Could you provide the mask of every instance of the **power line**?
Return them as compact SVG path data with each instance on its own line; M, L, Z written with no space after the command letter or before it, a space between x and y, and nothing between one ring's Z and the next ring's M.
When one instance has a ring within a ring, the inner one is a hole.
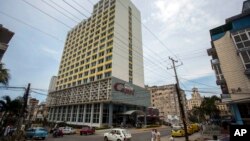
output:
M76 22L80 22L78 21L77 21L67 15L66 15L55 7L49 3L45 0L40 0L43 2L54 9L55 10L63 15L68 18Z
M36 27L23 21L12 16L2 11L0 11L1 14L6 16L16 21L17 22L18 22L27 26L37 31L39 31L39 32L44 34L50 37L52 37L52 38L57 40L58 41L62 42L64 41L51 34L43 31Z
M62 1L65 3L75 10L86 18L88 17L76 8L64 0Z
M65 8L56 3L52 0L48 0L58 7L64 10L72 16L80 21L82 20L70 12Z
M71 30L72 27L66 24L60 20L59 20L56 18L50 15L37 7L30 3L25 0L21 0L32 7L37 10L46 15L50 17L56 21L60 23L68 28L70 28Z

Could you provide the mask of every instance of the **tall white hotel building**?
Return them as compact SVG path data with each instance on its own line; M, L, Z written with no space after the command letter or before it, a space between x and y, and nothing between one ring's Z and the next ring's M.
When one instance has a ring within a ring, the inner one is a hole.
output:
M143 111L150 105L150 97L149 93L144 87L143 54L142 48L141 21L140 12L130 0L100 0L94 7L92 14L88 19L84 20L68 32L57 78L55 91L50 92L47 101L49 109L49 114L48 119L52 122L67 122L68 124L85 125L100 127L106 125L110 126L124 122L133 124L136 119L130 120L134 110Z

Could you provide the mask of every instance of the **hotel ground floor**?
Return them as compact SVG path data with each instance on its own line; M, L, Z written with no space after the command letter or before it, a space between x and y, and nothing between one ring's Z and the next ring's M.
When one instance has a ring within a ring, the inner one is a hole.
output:
M122 123L127 124L133 126L138 122L145 122L143 121L137 121L139 120L138 116L142 117L145 112L146 107L141 106L124 104L118 103L90 103L88 104L71 105L63 106L58 106L50 107L49 110L48 120L51 122L66 122L67 124L82 125L87 125L96 127L109 126L120 126L121 124Z

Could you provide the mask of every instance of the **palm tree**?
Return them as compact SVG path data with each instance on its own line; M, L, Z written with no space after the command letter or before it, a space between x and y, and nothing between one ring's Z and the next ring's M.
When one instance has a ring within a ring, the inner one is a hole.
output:
M2 128L5 123L5 121L10 120L14 120L12 119L18 118L19 115L21 111L22 103L23 103L21 98L19 97L13 100L8 96L3 96L2 99L4 100L0 100L0 112L4 114L2 116L1 118L0 125Z
M9 70L5 68L3 63L0 63L0 84L7 85L8 85L8 84L10 77Z

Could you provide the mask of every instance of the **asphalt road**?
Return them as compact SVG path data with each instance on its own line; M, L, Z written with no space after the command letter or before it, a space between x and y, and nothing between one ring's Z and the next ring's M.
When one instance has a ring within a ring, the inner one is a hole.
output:
M58 138L53 138L50 134L49 137L45 140L48 141L102 141L104 140L103 133L104 132L99 132L94 135L82 136L78 135L80 134L70 135L65 135L64 137ZM131 131L132 135L132 141L150 141L151 139L151 131L149 130L144 131L146 130L138 129L140 130L135 130ZM161 131L160 132L162 137L170 134L170 129L168 128L162 128L157 130Z

